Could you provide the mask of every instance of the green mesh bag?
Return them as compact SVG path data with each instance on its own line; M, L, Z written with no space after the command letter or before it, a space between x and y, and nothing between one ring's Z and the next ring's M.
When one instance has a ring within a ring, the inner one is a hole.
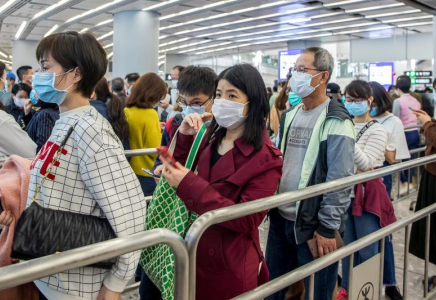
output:
M155 190L150 203L147 209L145 221L145 230L149 230L159 228L169 229L177 233L184 239L189 228L198 216L196 214L187 210L184 203L176 194L176 189L170 186L166 180L162 177ZM164 244L160 244L144 249L141 254L140 264L148 276L161 292L163 299L174 299L174 256L170 247ZM191 169L193 164L202 140L206 132L206 128L203 124L197 135L191 148L185 167ZM170 152L174 154L174 150L176 143L177 133L170 145Z

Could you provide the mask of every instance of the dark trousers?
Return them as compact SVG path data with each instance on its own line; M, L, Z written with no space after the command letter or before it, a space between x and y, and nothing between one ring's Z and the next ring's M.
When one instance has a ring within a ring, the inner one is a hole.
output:
M270 224L266 254L266 261L270 274L270 280L274 279L294 270L295 269L313 261L313 258L307 243L297 245L295 238L295 231L294 227L295 223L282 217L277 209L272 209L270 215ZM331 300L334 292L338 271L338 261L315 274L315 299L320 300ZM288 289L288 287L266 298L268 300L282 300L287 298L285 296ZM306 291L309 291L309 278L305 278L305 285ZM309 293L305 292L305 299L308 299Z
M412 150L417 149L419 146L420 139L419 135L419 131L415 130L416 131L411 131L405 132L407 142L409 151ZM410 170L406 170L401 172L401 182L403 183L408 181L408 177L409 171L410 171L410 181L414 175L414 169L410 169ZM416 158L416 154L412 154L411 158L413 159ZM405 160L403 161L409 161L407 160L409 159Z

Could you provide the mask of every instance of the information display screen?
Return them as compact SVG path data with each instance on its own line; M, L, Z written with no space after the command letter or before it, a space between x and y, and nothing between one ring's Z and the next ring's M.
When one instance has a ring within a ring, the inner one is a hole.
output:
M287 50L279 51L279 77L278 75L279 81L286 80L287 80L287 75L291 67L294 67L295 63L297 59L301 53L301 49L296 49L292 50Z
M379 63L370 63L369 66L369 81L373 81L377 82L382 85L386 88L393 84L394 78L394 63L392 62L383 62Z

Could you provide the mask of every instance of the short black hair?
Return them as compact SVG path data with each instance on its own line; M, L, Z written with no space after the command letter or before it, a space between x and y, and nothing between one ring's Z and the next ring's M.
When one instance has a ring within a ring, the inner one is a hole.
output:
M390 85L388 89L388 91L390 91L397 88L396 87L395 85Z
M31 94L32 88L27 84L23 83L19 83L17 84L16 84L12 87L11 92L13 95L17 95L18 92L22 90L26 92L30 98L30 92Z
M177 65L173 67L172 70L177 69L180 73L186 68L184 66Z
M276 86L274 86L273 89L274 92L278 92L278 87Z
M361 80L353 80L345 89L345 94L355 98L368 99L372 96L372 90L370 85L368 82Z
M133 73L130 73L126 75L125 79L126 79L128 83L133 83L137 81L140 77L139 73L135 73L137 72Z
M0 62L0 77L2 77L6 69L6 65L2 62Z
M195 96L201 94L206 95L211 98L214 94L215 88L215 82L217 78L216 73L212 69L208 67L194 66L189 66L185 68L179 75L177 86L179 94L187 96Z
M433 87L436 88L436 77L433 82Z
M256 150L260 150L263 145L265 124L265 120L269 115L270 108L264 81L258 70L250 64L237 64L224 70L218 77L216 83L216 87L222 78L246 94L249 102L248 107L248 113L245 122L245 129L242 137L245 143L252 145ZM212 129L216 128L216 122L214 118L211 125Z
M410 92L411 84L411 78L406 75L402 75L398 77L396 83L396 88L400 90L404 93L408 93Z
M369 83L372 89L372 93L374 100L375 105L376 103L377 109L377 116L384 114L387 111L391 111L392 109L392 100L385 88L377 82L371 82Z
M16 72L20 82L23 80L23 74L24 76L26 72L27 73L28 70L32 69L32 67L27 65L23 66L22 66L18 68Z
M49 53L53 59L61 65L64 72L77 68L80 69L81 79L77 84L75 91L79 93L84 97L90 98L96 85L106 72L108 64L107 55L105 50L102 45L91 32L80 33L75 31L69 31L52 34L44 38L39 44L36 51L36 55L38 62L45 58Z
M121 77L117 77L113 79L112 79L111 83L112 89L114 92L121 92L124 88L124 81Z
M337 94L341 92L340 86L338 84L331 82L329 84L328 82L327 89L327 93Z

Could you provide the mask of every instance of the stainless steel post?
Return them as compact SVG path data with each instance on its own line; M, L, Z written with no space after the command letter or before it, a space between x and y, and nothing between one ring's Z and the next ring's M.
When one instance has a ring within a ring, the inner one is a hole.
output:
M352 300L353 299L352 286L353 279L354 265L354 253L349 256L349 268L348 285L348 291L347 289L348 295L348 300Z
M314 300L314 294L315 274L311 274L309 278L309 294L308 299L310 300Z
M405 229L405 238L404 257L404 261L403 280L403 300L407 300L408 296L408 261L409 253L410 233L410 226L412 225L407 225Z
M426 216L426 221L425 240L425 261L424 280L424 297L428 297L428 281L429 265L429 261L430 241L430 231L431 219L431 215Z
M390 238L388 237L390 236L383 238L380 241L380 267L379 294L379 298L377 299L383 299L382 295L383 293L383 280L384 270L385 244L386 238Z

